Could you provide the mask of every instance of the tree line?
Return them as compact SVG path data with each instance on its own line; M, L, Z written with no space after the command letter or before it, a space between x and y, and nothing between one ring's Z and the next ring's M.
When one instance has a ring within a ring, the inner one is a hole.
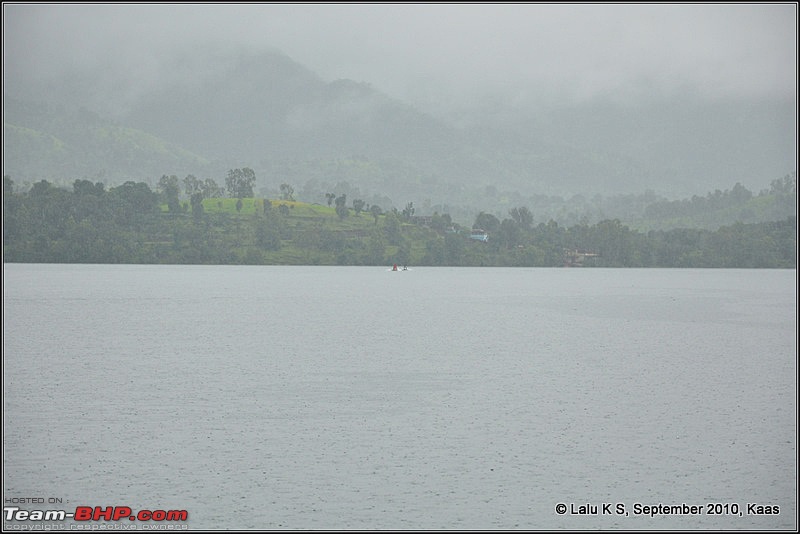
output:
M326 193L327 206L297 203L292 186L283 183L280 199L253 199L254 174L246 170L229 171L226 187L229 198L236 199L236 210L209 210L209 206L221 206L225 191L211 180L163 176L154 192L146 183L130 181L108 189L103 183L77 179L69 190L40 180L27 191L16 191L10 176L3 179L3 253L5 262L278 264L379 265L395 263L438 266L502 266L549 267L580 265L587 267L796 268L796 216L770 222L732 224L715 230L684 228L643 232L632 229L617 219L606 219L592 225L585 221L569 226L550 221L534 224L534 214L525 206L511 208L505 218L481 211L470 227L456 224L447 213L419 217L411 201L401 210L367 206L358 198L348 207L346 194ZM473 229L481 229L488 237L487 241L472 240Z

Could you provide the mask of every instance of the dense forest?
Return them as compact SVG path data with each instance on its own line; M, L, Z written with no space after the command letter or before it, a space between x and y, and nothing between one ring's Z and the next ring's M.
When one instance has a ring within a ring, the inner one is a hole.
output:
M654 202L644 210L655 218L661 213L692 215L747 202L789 210L794 215L768 222L738 222L712 230L688 227L663 230L636 230L614 218L589 224L586 219L568 227L553 220L537 223L528 206L510 207L505 218L481 211L471 224L461 225L447 213L417 214L412 201L402 209L386 209L340 192L320 192L323 202L296 201L294 187L282 183L276 199L254 197L255 174L248 168L230 170L223 185L193 177L162 176L154 190L147 183L130 181L108 189L103 183L77 179L69 189L41 180L25 191L16 190L11 176L3 178L3 253L5 262L48 263L80 263L380 265L393 264L448 266L758 268L797 268L796 174L773 182L771 190L755 196L742 187L674 203Z

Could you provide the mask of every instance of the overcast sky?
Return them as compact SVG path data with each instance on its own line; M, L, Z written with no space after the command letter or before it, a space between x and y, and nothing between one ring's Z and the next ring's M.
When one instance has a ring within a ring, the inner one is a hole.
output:
M797 98L797 7L795 3L759 4L406 4L3 4L3 57L5 86L7 77L40 77L68 66L107 65L110 70L122 66L130 79L149 79L166 50L194 47L200 42L277 48L326 79L348 78L365 82L395 97L414 102L456 99L501 91L506 95L558 95L582 98L602 93L671 92L690 88L709 96L759 96Z

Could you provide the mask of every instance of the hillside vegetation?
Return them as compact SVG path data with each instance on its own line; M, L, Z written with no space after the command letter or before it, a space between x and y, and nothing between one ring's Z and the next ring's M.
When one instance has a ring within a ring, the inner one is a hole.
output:
M614 219L565 227L553 222L534 224L531 212L525 206L512 208L507 219L481 212L470 227L455 223L447 213L418 217L411 202L401 211L358 202L348 207L345 196L330 195L327 204L294 201L288 188L285 198L204 198L199 192L179 203L173 191L154 192L143 182L129 182L106 190L104 183L76 180L71 191L41 180L26 192L15 192L13 180L4 176L3 213L3 250L5 262L323 265L386 265L395 263L412 265L553 267L558 266L796 268L796 216L773 222L746 224L741 222L714 230L680 229L639 232ZM477 227L489 239L478 241L470 236Z

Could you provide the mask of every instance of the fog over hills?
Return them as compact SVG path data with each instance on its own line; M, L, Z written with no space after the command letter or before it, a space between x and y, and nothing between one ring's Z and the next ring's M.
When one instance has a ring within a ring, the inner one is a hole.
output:
M283 44L295 47L295 53L256 43L187 40L179 46L156 45L140 37L136 47L120 38L108 51L95 48L56 63L52 57L27 64L21 59L38 51L4 52L4 174L21 183L42 179L68 182L81 177L115 183L129 179L154 182L163 174L212 178L222 183L228 168L252 167L257 175L257 190L274 192L281 183L291 183L297 191L324 195L331 188L358 190L362 196L385 195L399 206L410 200L477 204L487 194L583 196L637 194L648 190L673 199L729 188L738 182L755 191L796 170L797 124L796 83L782 91L744 90L711 95L711 72L729 72L722 61L691 67L703 83L679 83L681 47L672 42L673 57L662 54L660 71L649 66L651 78L675 75L671 85L630 76L615 67L633 61L627 56L615 63L578 64L579 57L564 44L560 56L588 76L579 84L555 58L531 57L494 54L475 35L473 79L441 62L435 64L451 82L430 93L422 71L389 73L389 65L371 71L377 78L348 79L356 70L340 56L314 56L283 34ZM46 23L53 8L39 7L23 20L55 43L75 36ZM517 77L514 72L553 78L566 93L531 89L530 80ZM128 28L122 19L108 18L113 24L93 26L87 41ZM37 37L22 24L9 28L4 43ZM454 33L434 51L453 54L464 42ZM324 75L294 57L327 58ZM425 62L409 47L404 58L417 68ZM262 19L277 41L281 35L274 17ZM380 48L373 57L396 61L398 52ZM182 22L211 21L197 10ZM535 16L543 17L555 6L542 6ZM287 6L283 16L290 21L295 12ZM342 7L341 16L357 9ZM504 69L492 67L492 56Z

